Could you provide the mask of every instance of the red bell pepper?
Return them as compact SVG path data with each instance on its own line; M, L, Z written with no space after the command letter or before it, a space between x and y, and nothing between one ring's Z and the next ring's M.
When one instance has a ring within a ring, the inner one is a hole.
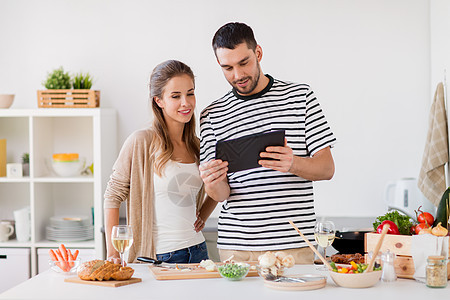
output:
M388 220L384 220L377 228L377 233L381 233L385 224L389 224L390 225L390 229L389 227L387 234L391 234L400 235L400 233L398 227L394 222Z

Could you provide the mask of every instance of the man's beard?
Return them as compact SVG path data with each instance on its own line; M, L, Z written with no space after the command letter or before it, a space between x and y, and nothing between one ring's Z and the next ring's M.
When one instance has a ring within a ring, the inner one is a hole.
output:
M257 70L256 74L252 77L253 76L248 76L241 79L230 84L234 87L234 88L239 94L246 95L250 94L254 91L258 84L260 77L260 67L258 62L257 64ZM247 86L243 88L240 88L237 84L238 81L244 81L248 79L250 81L250 85Z

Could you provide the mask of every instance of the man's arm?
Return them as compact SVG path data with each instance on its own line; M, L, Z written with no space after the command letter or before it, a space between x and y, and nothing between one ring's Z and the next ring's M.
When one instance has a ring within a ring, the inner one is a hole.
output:
M333 158L331 152L330 147L327 147L318 151L311 157L301 157L293 155L292 149L286 145L283 147L267 147L265 152L261 152L260 156L268 158L277 159L275 160L260 160L259 163L264 167L284 172L289 172L305 179L313 181L328 180L332 178L335 170Z
M224 162L220 160L211 160L207 162L202 164L201 164L199 168L201 177L205 185L205 191L212 199L216 201L221 202L229 198L230 193L230 189L227 178L228 162Z
M228 162L224 162L220 160L215 160L215 150L216 138L209 117L207 110L204 110L200 116L200 167L199 166L200 175L205 185L205 193L217 202L221 202L227 199L230 194L230 189L227 178Z

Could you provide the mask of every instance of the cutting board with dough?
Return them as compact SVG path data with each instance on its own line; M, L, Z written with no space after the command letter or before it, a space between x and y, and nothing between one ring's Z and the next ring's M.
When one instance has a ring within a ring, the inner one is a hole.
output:
M142 279L140 278L135 278L133 277L128 280L124 280L120 281L118 280L98 281L92 281L82 280L78 277L77 276L73 277L67 278L63 281L67 282L85 284L91 285L95 285L107 287L118 287L131 284L137 283L142 281Z
M203 268L197 268L199 264L182 264L182 266L190 267L195 269L186 271L175 269L170 269L158 267L151 265L150 264L149 268L154 277L158 280L167 280L190 279L218 278L221 278L221 276L217 270L213 271L208 271ZM251 277L258 276L257 269L251 268L248 273L247 277ZM255 265L257 262L250 262L251 265Z

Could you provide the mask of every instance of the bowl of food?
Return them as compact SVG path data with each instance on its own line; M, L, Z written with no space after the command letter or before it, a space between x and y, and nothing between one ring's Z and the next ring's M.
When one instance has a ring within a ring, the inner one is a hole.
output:
M57 154L53 154L53 159L51 164L54 172L58 175L62 177L69 177L79 175L84 165L84 160L79 158L78 153L59 153Z
M14 100L15 95L13 94L0 94L0 108L9 108L12 104Z
M65 275L73 275L77 274L77 270L81 263L81 261L78 257L77 259L70 261L66 261L62 262L60 261L54 261L50 259L49 262L50 267L54 272Z
M232 263L228 263L218 266L217 268L220 275L224 278L231 280L238 281L236 280L241 280L246 277L250 269L250 264L246 263L238 262L230 262Z
M382 273L381 266L374 267L373 272L366 272L367 264L359 264L353 263L349 265L341 265L337 266L332 263L333 270L329 272L330 276L335 283L339 286L349 288L367 288L373 286L380 280Z

